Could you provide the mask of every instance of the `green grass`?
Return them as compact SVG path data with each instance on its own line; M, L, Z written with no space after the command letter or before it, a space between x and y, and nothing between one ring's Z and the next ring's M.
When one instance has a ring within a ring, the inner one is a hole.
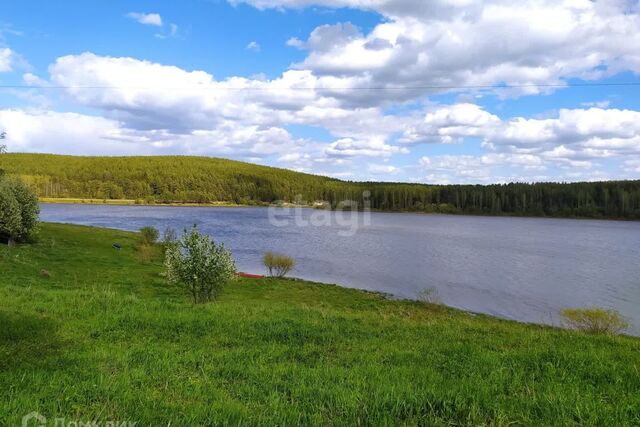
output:
M177 290L164 283L159 262L143 263L134 249L136 234L68 225L44 224L39 244L0 249L0 425L18 425L25 414L36 410L52 420L131 420L141 425L276 425L380 425L640 425L640 342L637 338L597 336L467 314L455 310L414 302L389 300L380 295L293 280L240 280L227 287L217 302L195 307ZM116 242L124 247L119 253L110 246ZM52 273L49 278L40 275L42 268Z

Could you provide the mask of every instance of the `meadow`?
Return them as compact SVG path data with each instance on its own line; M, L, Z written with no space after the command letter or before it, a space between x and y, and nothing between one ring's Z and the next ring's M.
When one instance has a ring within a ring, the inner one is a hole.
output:
M239 279L226 287L218 301L194 306L181 291L168 285L163 277L160 249L144 256L135 249L137 234L123 231L44 223L37 244L0 247L0 425L19 425L23 416L35 410L50 419L86 421L133 421L141 425L474 425L640 425L640 340L634 337L593 335L543 326L517 323L420 302L393 300L378 294L291 279Z

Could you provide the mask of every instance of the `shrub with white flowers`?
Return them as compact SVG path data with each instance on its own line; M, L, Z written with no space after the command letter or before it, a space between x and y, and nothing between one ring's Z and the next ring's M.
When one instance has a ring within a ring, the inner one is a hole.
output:
M236 276L236 267L231 252L225 248L223 243L217 244L207 236L200 234L195 226L190 230L185 232L181 239L174 244L167 247L165 257L166 276L169 282L186 290L191 297L194 303L203 303L214 300L219 294L223 287Z

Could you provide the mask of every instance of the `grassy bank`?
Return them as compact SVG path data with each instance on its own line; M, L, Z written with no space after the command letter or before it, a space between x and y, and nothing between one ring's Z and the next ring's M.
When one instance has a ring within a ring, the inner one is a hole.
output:
M143 264L134 249L135 234L118 231L45 223L38 244L0 250L0 425L18 425L23 415L35 410L52 420L128 420L147 425L228 424L240 425L356 424L503 425L514 423L528 425L631 425L640 423L640 340L629 337L592 336L540 326L527 325L406 301L390 301L378 295L338 287L290 280L240 280L227 287L218 303L192 307L187 298L163 282L159 260ZM111 248L115 241L124 247L119 252Z

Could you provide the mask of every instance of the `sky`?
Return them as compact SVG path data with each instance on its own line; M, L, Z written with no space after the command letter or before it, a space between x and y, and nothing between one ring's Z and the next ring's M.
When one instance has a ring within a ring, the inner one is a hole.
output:
M39 152L84 155L197 155L223 157L350 180L393 181L432 183L484 183L640 179L640 2L623 0L488 0L179 0L133 1L23 0L3 2L0 12L0 130L8 134L4 142L10 152Z

